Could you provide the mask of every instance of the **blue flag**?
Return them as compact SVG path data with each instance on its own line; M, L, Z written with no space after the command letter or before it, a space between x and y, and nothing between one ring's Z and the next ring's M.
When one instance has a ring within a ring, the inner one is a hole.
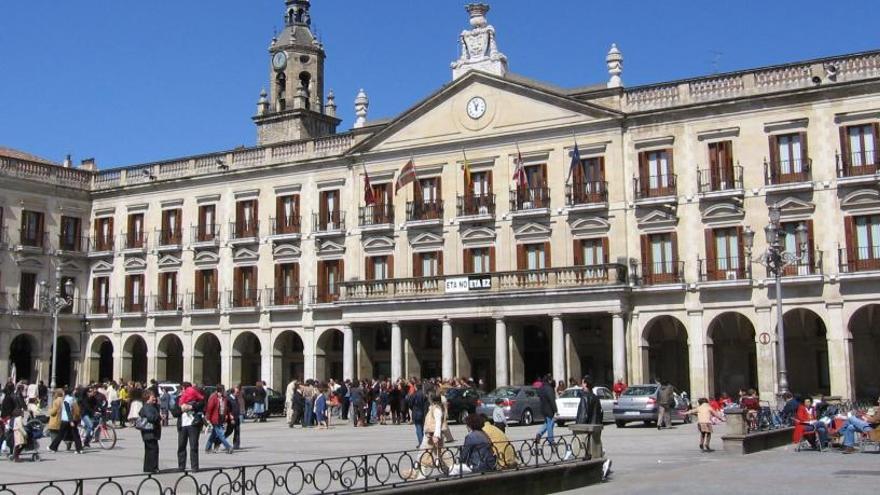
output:
M568 177L566 181L567 183L570 182L572 175L574 171L576 166L581 166L581 160L579 150L576 142L574 148L571 154L571 160L570 167L568 173Z

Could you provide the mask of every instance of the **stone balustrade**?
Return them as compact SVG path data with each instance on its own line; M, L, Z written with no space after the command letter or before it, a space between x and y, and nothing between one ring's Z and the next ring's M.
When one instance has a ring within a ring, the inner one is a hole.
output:
M54 185L88 190L94 173L84 170L24 160L8 157L0 157L0 176L28 179Z

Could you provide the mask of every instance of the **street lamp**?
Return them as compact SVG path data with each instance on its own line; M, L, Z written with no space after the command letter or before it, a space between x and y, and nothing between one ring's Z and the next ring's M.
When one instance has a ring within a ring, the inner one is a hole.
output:
M755 232L747 226L744 230L744 242L747 255L751 262L758 263L766 267L769 273L775 277L775 285L777 312L778 372L778 387L780 396L789 391L786 363L784 325L782 307L782 287L781 280L786 267L799 264L810 259L810 254L808 250L808 234L806 226L802 223L795 229L797 248L795 253L785 251L784 241L787 233L780 225L780 209L776 206L771 206L769 213L769 223L764 227L767 243L767 249L757 257L752 260L752 251L754 244Z
M41 295L43 307L49 307L53 320L52 354L51 373L50 388L54 390L57 386L57 353L58 331L58 316L63 309L72 305L73 301L72 295L74 284L69 278L64 285L64 291L62 294L61 281L61 267L57 266L55 274L55 279L56 283L54 293L50 294L47 289L47 285L46 281L41 281Z

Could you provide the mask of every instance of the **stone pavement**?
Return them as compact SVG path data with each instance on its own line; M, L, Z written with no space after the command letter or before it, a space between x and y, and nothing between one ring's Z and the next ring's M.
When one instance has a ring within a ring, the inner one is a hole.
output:
M609 424L603 437L607 454L615 462L612 480L599 486L578 490L570 493L711 493L715 494L771 491L775 495L829 488L838 493L860 493L875 489L880 477L880 454L843 455L838 453L795 452L787 448L745 456L732 456L719 451L712 454L701 453L697 447L698 441L695 425L683 425L664 431L633 425L621 430ZM268 424L244 424L243 449L234 454L201 454L201 466L205 468L290 460L316 459L376 452L413 449L416 442L412 426L379 426L355 429L346 424L325 431L315 430L288 429L280 418L273 418ZM0 481L11 482L138 473L141 469L143 449L138 432L130 427L120 431L120 441L113 451L90 450L83 455L45 453L43 462L14 464L6 461L0 462ZM160 468L169 469L176 467L176 430L172 427L165 430L160 446ZM512 427L508 429L512 439L528 439L538 430L536 425L529 427ZM464 426L453 425L453 434L460 443L465 433ZM721 426L713 439L714 447L720 449Z

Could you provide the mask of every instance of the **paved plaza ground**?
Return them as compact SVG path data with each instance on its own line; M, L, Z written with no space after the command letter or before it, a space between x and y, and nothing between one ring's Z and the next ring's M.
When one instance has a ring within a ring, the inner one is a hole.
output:
M604 438L607 453L614 463L613 479L600 485L568 493L747 493L768 492L774 495L832 490L837 493L860 493L875 489L880 477L880 454L843 455L837 452L794 452L794 448L782 448L746 456L733 456L720 451L710 454L701 453L697 447L698 441L695 425L681 425L665 431L634 425L621 430L611 425L606 427ZM281 418L274 418L265 424L245 424L241 450L232 455L221 454L201 455L202 468L323 458L384 451L414 449L416 441L412 426L377 426L355 429L346 424L325 431L288 429ZM120 431L120 441L113 451L90 450L83 455L45 453L43 462L14 464L6 461L0 462L0 482L26 481L137 473L141 468L143 449L138 432L130 427ZM160 467L167 470L176 467L176 430L172 427L165 430L160 449ZM507 429L513 440L531 438L539 426L513 427ZM464 426L454 425L453 432L459 445L465 434ZM713 442L715 448L721 449L721 426ZM567 434L568 429L556 429Z

